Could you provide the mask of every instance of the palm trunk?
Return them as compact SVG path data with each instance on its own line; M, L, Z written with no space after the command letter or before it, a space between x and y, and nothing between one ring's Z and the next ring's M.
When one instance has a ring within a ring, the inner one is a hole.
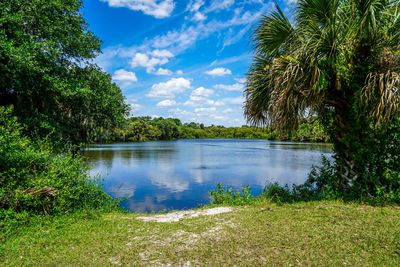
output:
M344 100L344 96L340 97L336 94L334 104L334 111L332 132L330 133L334 148L334 158L336 162L336 169L338 177L338 183L337 185L339 190L346 191L354 184L354 181L358 179L358 171L357 163L354 156L356 151L356 147L354 147L354 138L357 138L356 130L353 124L355 123L347 100Z

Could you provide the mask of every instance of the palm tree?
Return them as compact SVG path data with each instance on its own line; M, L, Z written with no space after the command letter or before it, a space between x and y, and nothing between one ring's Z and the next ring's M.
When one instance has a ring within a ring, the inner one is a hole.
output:
M254 61L248 74L245 92L245 115L248 121L256 125L270 125L283 129L293 129L305 114L316 114L327 128L334 145L336 163L341 187L348 188L360 177L360 165L355 158L355 152L364 145L363 139L370 129L391 122L400 112L400 0L299 0L291 17L288 19L276 3L276 11L262 18L261 23L254 33L255 49Z

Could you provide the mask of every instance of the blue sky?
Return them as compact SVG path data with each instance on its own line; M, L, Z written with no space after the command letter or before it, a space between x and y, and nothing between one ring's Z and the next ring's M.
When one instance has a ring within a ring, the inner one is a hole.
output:
M243 86L245 75L251 63L252 51L251 34L262 16L267 14L275 8L273 2L268 0L218 0L191 0L187 1L169 0L85 0L82 12L89 24L89 28L103 41L102 48L103 52L96 60L99 66L112 75L114 80L121 88L132 109L131 114L136 117L145 115L180 118L184 122L196 121L211 125L239 126L245 124L242 108L243 104ZM285 10L290 9L297 0L282 0L277 3Z

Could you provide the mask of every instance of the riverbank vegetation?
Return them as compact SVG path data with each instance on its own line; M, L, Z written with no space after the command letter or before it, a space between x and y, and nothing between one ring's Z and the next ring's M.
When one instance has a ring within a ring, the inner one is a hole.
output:
M229 138L252 139L262 139L288 141L317 142L329 142L329 138L318 119L314 117L306 118L302 119L297 129L289 132L283 132L269 128L263 128L246 126L238 127L228 127L212 125L213 126L205 126L201 123L182 123L178 118L162 118L140 117L133 117L126 120L122 127L116 128L111 136L100 141L112 142L127 141L139 142L146 141L164 140L187 139L212 138Z

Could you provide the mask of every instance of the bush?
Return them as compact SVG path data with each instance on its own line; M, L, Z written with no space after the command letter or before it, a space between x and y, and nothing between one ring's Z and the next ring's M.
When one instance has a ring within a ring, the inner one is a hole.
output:
M98 210L115 208L115 203L110 196L103 192L98 182L88 177L87 168L82 159L67 152L60 154L54 153L50 144L46 142L34 142L21 135L22 126L11 114L13 109L0 107L0 211L0 221L14 218L24 218L28 215L51 214L64 214L78 210L91 209Z
M235 191L230 187L224 188L219 182L217 185L217 190L212 190L210 193L212 199L211 203L214 204L237 205L245 205L253 203L255 200L255 198L251 196L250 190L250 186L243 187L240 191Z
M273 183L268 185L264 188L263 194L266 198L274 202L279 202L277 203L284 202L292 202L295 200L294 195L290 189L287 185L283 187L281 186L277 183Z

